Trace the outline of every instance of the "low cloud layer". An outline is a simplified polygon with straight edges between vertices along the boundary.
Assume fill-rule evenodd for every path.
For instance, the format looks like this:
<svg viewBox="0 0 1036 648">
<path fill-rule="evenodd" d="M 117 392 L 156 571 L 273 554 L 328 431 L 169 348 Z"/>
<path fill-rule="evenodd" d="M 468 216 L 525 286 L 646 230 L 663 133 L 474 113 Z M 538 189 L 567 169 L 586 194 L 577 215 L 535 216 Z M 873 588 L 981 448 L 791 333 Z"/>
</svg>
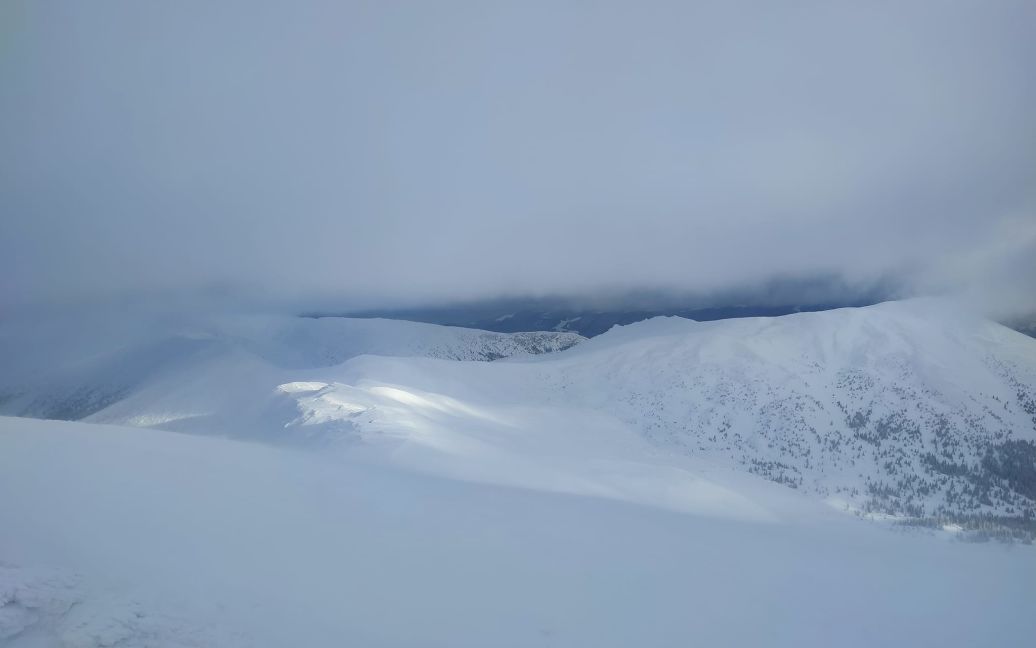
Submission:
<svg viewBox="0 0 1036 648">
<path fill-rule="evenodd" d="M 646 3 L 118 2 L 44 3 L 6 2 L 0 20 L 0 305 L 53 302 L 218 286 L 277 296 L 339 296 L 365 303 L 442 300 L 515 293 L 556 293 L 637 288 L 714 291 L 783 276 L 838 275 L 862 283 L 892 276 L 918 292 L 964 292 L 995 308 L 1036 308 L 1036 7 L 1029 0 L 885 3 L 651 2 Z"/>
</svg>

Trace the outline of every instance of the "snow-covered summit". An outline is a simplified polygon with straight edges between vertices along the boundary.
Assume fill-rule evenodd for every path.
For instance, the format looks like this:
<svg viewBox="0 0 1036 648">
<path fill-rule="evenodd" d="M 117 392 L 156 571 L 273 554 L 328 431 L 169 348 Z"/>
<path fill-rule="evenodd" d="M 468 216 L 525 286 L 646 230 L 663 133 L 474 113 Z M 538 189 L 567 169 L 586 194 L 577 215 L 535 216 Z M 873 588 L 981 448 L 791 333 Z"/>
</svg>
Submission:
<svg viewBox="0 0 1036 648">
<path fill-rule="evenodd" d="M 1033 487 L 1036 427 L 1036 341 L 1002 326 L 967 315 L 937 301 L 921 300 L 780 317 L 697 323 L 672 319 L 635 324 L 600 336 L 561 359 L 548 395 L 556 392 L 590 407 L 607 409 L 658 445 L 689 454 L 733 460 L 751 471 L 794 486 L 878 510 L 916 515 L 978 513 L 1033 514 L 1036 491 Z"/>
</svg>

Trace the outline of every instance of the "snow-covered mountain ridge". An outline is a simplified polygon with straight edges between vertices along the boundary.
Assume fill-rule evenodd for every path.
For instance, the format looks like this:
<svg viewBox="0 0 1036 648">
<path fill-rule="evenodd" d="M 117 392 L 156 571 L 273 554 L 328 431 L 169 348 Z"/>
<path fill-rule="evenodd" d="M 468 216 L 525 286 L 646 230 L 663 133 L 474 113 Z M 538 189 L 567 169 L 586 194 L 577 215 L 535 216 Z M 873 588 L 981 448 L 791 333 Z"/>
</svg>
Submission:
<svg viewBox="0 0 1036 648">
<path fill-rule="evenodd" d="M 773 318 L 706 323 L 670 320 L 648 323 L 649 331 L 624 330 L 568 354 L 551 393 L 563 393 L 592 407 L 607 408 L 659 446 L 674 448 L 691 455 L 727 458 L 767 478 L 871 510 L 915 516 L 986 514 L 1034 517 L 1036 507 L 1036 342 L 993 322 L 970 318 L 933 302 L 911 302 Z M 589 376 L 597 377 L 594 390 L 584 389 Z"/>
<path fill-rule="evenodd" d="M 707 322 L 662 317 L 614 329 L 589 341 L 559 333 L 507 335 L 389 320 L 236 320 L 212 334 L 160 338 L 76 364 L 59 379 L 8 398 L 2 411 L 219 435 L 338 449 L 344 452 L 383 452 L 407 467 L 466 479 L 615 498 L 692 511 L 697 503 L 684 497 L 680 480 L 658 479 L 659 467 L 744 470 L 856 511 L 894 515 L 922 521 L 982 523 L 989 517 L 1031 530 L 1036 503 L 1036 340 L 937 301 L 918 300 L 815 313 Z M 84 405 L 66 397 L 79 391 L 102 395 Z M 18 376 L 8 372 L 4 382 L 16 392 Z"/>
<path fill-rule="evenodd" d="M 916 301 L 798 315 L 701 323 L 666 317 L 615 329 L 566 352 L 482 368 L 460 364 L 359 359 L 340 368 L 340 381 L 325 381 L 317 391 L 293 388 L 303 414 L 292 426 L 322 425 L 370 439 L 413 428 L 413 405 L 398 414 L 399 390 L 482 410 L 481 416 L 465 416 L 455 409 L 442 429 L 490 428 L 508 417 L 543 419 L 527 427 L 543 430 L 554 426 L 542 420 L 565 419 L 569 427 L 610 426 L 633 431 L 656 451 L 743 469 L 856 510 L 938 521 L 942 518 L 977 523 L 989 515 L 1031 529 L 1036 502 L 1036 341 L 997 324 L 965 315 L 939 302 Z M 395 396 L 375 398 L 389 384 Z"/>
<path fill-rule="evenodd" d="M 332 318 L 316 320 L 308 318 L 251 316 L 215 318 L 191 325 L 145 322 L 108 332 L 104 322 L 81 328 L 75 323 L 43 333 L 11 327 L 0 329 L 0 345 L 8 356 L 0 373 L 0 414 L 76 421 L 102 410 L 175 375 L 181 383 L 199 379 L 217 366 L 250 364 L 258 370 L 328 367 L 362 354 L 439 358 L 452 360 L 489 361 L 512 356 L 560 351 L 585 339 L 574 333 L 546 332 L 508 334 L 391 320 Z M 44 360 L 54 340 L 65 345 L 52 359 Z"/>
<path fill-rule="evenodd" d="M 136 646 L 435 645 L 470 646 L 787 645 L 1027 645 L 1033 633 L 1034 566 L 1030 548 L 951 542 L 981 532 L 1026 540 L 1032 534 L 1034 347 L 1031 339 L 935 302 L 910 302 L 778 318 L 701 323 L 666 317 L 621 328 L 557 352 L 475 361 L 524 344 L 464 330 L 387 322 L 321 324 L 320 330 L 262 318 L 235 318 L 204 327 L 129 325 L 109 331 L 80 326 L 78 338 L 3 332 L 4 380 L 86 422 L 0 419 L 0 646 Z M 946 533 L 896 533 L 838 511 L 847 508 L 943 526 Z M 67 390 L 116 395 L 110 402 L 61 403 Z"/>
</svg>

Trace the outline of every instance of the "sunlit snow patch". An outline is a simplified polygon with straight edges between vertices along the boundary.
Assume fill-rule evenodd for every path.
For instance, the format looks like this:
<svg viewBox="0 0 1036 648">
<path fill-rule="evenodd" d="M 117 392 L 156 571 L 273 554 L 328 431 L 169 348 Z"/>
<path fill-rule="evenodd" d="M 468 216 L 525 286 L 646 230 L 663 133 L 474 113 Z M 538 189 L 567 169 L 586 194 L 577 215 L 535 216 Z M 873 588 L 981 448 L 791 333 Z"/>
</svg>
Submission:
<svg viewBox="0 0 1036 648">
<path fill-rule="evenodd" d="M 361 381 L 357 384 L 298 382 L 281 385 L 277 390 L 295 398 L 299 414 L 287 427 L 319 427 L 327 431 L 320 438 L 333 437 L 336 432 L 351 443 L 359 439 L 372 446 L 389 447 L 386 457 L 395 465 L 457 479 L 617 500 L 701 515 L 757 521 L 775 521 L 777 516 L 741 493 L 683 468 L 631 459 L 648 455 L 635 434 L 610 417 L 555 407 L 532 408 L 468 403 L 458 398 L 398 385 Z"/>
</svg>

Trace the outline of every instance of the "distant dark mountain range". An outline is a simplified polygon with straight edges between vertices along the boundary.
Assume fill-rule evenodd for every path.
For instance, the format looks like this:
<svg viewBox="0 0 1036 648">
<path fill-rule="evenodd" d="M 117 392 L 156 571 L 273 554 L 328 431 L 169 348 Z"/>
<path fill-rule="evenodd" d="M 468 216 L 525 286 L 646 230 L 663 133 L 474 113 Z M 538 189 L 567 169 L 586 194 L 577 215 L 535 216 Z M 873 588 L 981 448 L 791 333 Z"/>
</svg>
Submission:
<svg viewBox="0 0 1036 648">
<path fill-rule="evenodd" d="M 403 309 L 371 310 L 356 312 L 313 312 L 305 315 L 313 318 L 330 317 L 386 318 L 480 329 L 506 333 L 537 331 L 571 331 L 590 338 L 599 335 L 618 325 L 626 325 L 659 316 L 677 316 L 700 321 L 766 316 L 777 316 L 800 312 L 814 312 L 846 307 L 871 305 L 884 300 L 878 298 L 851 301 L 776 305 L 724 305 L 701 307 L 675 306 L 643 308 L 585 308 L 544 300 L 498 300 L 438 307 Z"/>
<path fill-rule="evenodd" d="M 1028 336 L 1036 338 L 1036 313 L 1031 313 L 1025 316 L 1019 316 L 1002 322 L 1003 324 Z"/>
<path fill-rule="evenodd" d="M 676 316 L 701 321 L 754 317 L 774 317 L 800 312 L 816 312 L 848 307 L 863 307 L 908 296 L 892 280 L 883 280 L 867 286 L 852 286 L 834 277 L 816 277 L 804 279 L 776 279 L 757 287 L 708 296 L 694 295 L 682 297 L 659 291 L 641 291 L 602 297 L 564 297 L 498 298 L 404 308 L 386 308 L 348 311 L 329 309 L 306 312 L 302 316 L 311 318 L 340 317 L 393 319 L 479 329 L 504 333 L 543 331 L 567 331 L 590 337 L 599 335 L 618 325 L 627 325 L 659 316 Z M 1036 337 L 1036 314 L 1002 321 L 1007 326 L 1032 337 Z"/>
</svg>

